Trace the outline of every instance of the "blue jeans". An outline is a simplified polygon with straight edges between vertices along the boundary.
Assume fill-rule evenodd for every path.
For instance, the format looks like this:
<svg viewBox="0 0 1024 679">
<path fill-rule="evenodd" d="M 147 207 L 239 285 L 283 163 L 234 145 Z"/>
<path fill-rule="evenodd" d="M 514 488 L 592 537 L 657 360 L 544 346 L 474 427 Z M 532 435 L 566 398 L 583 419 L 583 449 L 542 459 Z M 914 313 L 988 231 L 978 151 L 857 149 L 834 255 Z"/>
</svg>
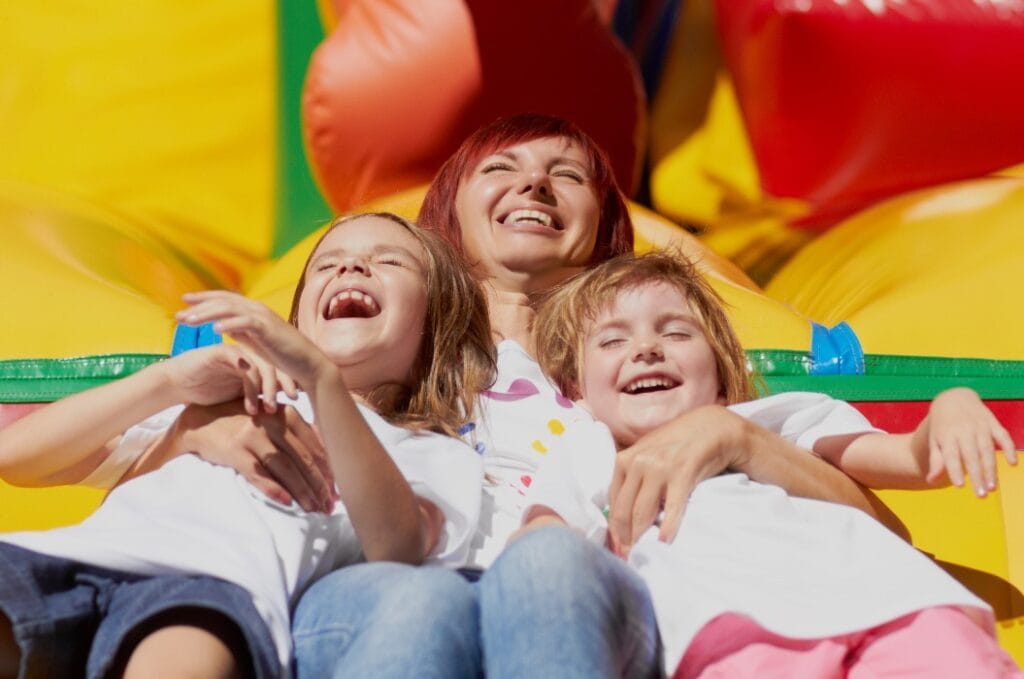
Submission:
<svg viewBox="0 0 1024 679">
<path fill-rule="evenodd" d="M 477 583 L 470 583 L 454 573 L 433 567 L 416 568 L 390 563 L 363 564 L 331 573 L 302 596 L 293 622 L 298 678 L 338 676 L 425 677 L 525 677 L 656 677 L 661 675 L 661 652 L 651 600 L 644 583 L 622 561 L 566 528 L 548 527 L 528 533 L 508 547 Z"/>
</svg>

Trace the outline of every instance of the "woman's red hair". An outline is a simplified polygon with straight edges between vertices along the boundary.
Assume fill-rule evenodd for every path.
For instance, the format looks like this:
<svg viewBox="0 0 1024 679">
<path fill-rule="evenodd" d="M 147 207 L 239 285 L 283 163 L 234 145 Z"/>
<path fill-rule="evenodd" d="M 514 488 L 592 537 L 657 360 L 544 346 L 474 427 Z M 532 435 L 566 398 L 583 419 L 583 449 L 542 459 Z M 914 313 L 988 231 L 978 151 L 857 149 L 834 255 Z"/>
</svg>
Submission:
<svg viewBox="0 0 1024 679">
<path fill-rule="evenodd" d="M 417 219 L 421 228 L 434 229 L 462 253 L 461 227 L 455 209 L 456 196 L 462 182 L 484 157 L 518 144 L 542 138 L 560 137 L 568 139 L 583 151 L 589 162 L 593 183 L 601 209 L 597 236 L 590 263 L 596 264 L 633 249 L 633 227 L 624 197 L 616 182 L 610 163 L 606 155 L 589 136 L 573 123 L 563 119 L 543 114 L 527 113 L 501 118 L 479 129 L 467 138 L 453 155 L 444 163 L 427 191 Z"/>
</svg>

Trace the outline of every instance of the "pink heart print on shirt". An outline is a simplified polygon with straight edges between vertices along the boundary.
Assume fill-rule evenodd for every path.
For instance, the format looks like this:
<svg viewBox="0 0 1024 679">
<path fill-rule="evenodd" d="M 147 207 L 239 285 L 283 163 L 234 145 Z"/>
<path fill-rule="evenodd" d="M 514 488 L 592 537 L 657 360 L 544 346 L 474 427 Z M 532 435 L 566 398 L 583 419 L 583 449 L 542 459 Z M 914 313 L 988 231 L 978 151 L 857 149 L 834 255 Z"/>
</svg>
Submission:
<svg viewBox="0 0 1024 679">
<path fill-rule="evenodd" d="M 516 401 L 531 397 L 540 393 L 538 388 L 531 380 L 520 378 L 513 381 L 505 392 L 486 390 L 482 392 L 482 395 L 493 400 L 507 402 Z"/>
</svg>

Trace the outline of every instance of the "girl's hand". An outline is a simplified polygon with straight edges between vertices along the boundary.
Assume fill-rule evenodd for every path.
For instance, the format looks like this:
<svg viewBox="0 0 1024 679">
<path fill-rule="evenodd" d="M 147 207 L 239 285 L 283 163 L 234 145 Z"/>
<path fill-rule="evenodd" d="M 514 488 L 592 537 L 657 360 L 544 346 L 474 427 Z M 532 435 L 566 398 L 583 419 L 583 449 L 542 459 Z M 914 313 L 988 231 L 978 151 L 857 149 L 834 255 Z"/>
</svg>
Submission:
<svg viewBox="0 0 1024 679">
<path fill-rule="evenodd" d="M 953 485 L 962 487 L 965 483 L 964 468 L 970 477 L 976 494 L 981 497 L 997 487 L 995 451 L 1000 448 L 1011 465 L 1017 464 L 1016 451 L 1012 438 L 974 391 L 966 388 L 954 388 L 941 393 L 933 400 L 927 416 L 913 436 L 919 442 L 926 435 L 926 445 L 915 445 L 915 449 L 927 456 L 927 482 L 933 483 L 946 474 Z"/>
<path fill-rule="evenodd" d="M 656 520 L 659 510 L 664 510 L 658 538 L 669 543 L 677 533 L 688 498 L 698 483 L 731 467 L 742 466 L 744 446 L 740 443 L 748 426 L 747 421 L 721 406 L 705 406 L 689 412 L 645 435 L 633 445 L 617 453 L 614 473 L 609 492 L 611 510 L 609 516 L 609 544 L 618 555 L 625 556 L 632 545 Z"/>
<path fill-rule="evenodd" d="M 181 402 L 202 405 L 213 405 L 243 396 L 247 411 L 254 415 L 260 408 L 259 394 L 263 394 L 263 407 L 268 413 L 276 410 L 276 394 L 279 389 L 285 391 L 294 398 L 297 388 L 291 378 L 239 346 L 222 344 L 192 350 L 174 357 L 163 364 L 169 383 Z"/>
<path fill-rule="evenodd" d="M 185 294 L 184 300 L 190 307 L 175 314 L 178 321 L 192 325 L 213 322 L 215 331 L 227 334 L 259 356 L 294 378 L 299 383 L 311 384 L 318 372 L 329 362 L 321 351 L 295 328 L 284 321 L 265 305 L 235 293 L 224 291 L 205 291 Z"/>
</svg>

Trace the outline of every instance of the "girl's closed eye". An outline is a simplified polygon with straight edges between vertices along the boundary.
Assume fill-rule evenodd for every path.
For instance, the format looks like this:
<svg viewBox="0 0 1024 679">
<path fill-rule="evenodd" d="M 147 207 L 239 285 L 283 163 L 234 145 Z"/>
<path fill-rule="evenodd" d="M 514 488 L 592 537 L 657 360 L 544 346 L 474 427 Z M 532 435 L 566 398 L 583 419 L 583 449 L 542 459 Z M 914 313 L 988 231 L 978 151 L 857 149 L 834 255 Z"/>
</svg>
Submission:
<svg viewBox="0 0 1024 679">
<path fill-rule="evenodd" d="M 598 341 L 599 348 L 606 349 L 612 348 L 620 346 L 625 342 L 624 338 L 616 336 L 603 338 Z"/>
</svg>

